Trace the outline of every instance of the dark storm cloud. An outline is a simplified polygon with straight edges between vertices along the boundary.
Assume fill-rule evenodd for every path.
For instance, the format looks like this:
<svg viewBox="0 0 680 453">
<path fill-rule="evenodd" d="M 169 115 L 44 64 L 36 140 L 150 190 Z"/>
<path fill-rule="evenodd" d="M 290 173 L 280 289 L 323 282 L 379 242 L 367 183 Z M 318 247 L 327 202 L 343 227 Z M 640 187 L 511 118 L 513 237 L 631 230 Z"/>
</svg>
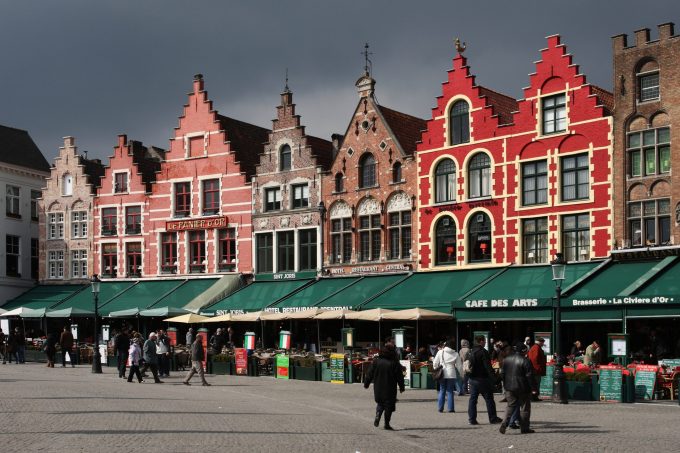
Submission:
<svg viewBox="0 0 680 453">
<path fill-rule="evenodd" d="M 648 1 L 642 9 L 638 1 L 395 1 L 208 1 L 128 0 L 106 1 L 4 1 L 0 7 L 0 123 L 28 130 L 51 162 L 64 135 L 74 135 L 81 150 L 89 150 L 91 156 L 108 157 L 119 132 L 148 144 L 166 147 L 191 85 L 193 73 L 204 73 L 209 94 L 219 112 L 269 128 L 284 84 L 285 68 L 289 68 L 290 84 L 308 133 L 327 137 L 333 132 L 344 132 L 357 99 L 354 83 L 363 70 L 362 45 L 367 40 L 370 44 L 378 99 L 382 104 L 426 118 L 454 57 L 453 39 L 458 36 L 468 44 L 466 56 L 478 83 L 519 98 L 548 35 L 559 33 L 590 82 L 609 88 L 611 84 L 611 36 L 649 26 L 654 37 L 656 24 L 680 19 L 680 1 Z"/>
</svg>

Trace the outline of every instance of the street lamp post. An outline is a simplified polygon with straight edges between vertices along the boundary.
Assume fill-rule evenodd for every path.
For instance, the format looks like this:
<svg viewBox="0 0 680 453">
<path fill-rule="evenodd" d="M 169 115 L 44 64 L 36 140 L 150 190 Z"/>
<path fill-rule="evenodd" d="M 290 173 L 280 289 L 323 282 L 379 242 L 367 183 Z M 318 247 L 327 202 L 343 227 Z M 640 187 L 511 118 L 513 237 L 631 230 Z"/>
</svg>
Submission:
<svg viewBox="0 0 680 453">
<path fill-rule="evenodd" d="M 101 362 L 101 358 L 99 350 L 98 337 L 98 299 L 101 281 L 95 273 L 91 279 L 91 286 L 94 299 L 94 346 L 92 368 L 92 373 L 102 374 Z"/>
<path fill-rule="evenodd" d="M 551 263 L 553 277 L 552 279 L 555 283 L 556 291 L 555 296 L 554 315 L 555 329 L 553 343 L 553 351 L 555 363 L 554 368 L 552 398 L 553 402 L 567 405 L 568 401 L 566 387 L 566 382 L 564 372 L 564 355 L 560 353 L 561 345 L 561 295 L 562 291 L 561 286 L 564 279 L 567 262 L 562 253 L 557 253 L 554 260 Z"/>
</svg>

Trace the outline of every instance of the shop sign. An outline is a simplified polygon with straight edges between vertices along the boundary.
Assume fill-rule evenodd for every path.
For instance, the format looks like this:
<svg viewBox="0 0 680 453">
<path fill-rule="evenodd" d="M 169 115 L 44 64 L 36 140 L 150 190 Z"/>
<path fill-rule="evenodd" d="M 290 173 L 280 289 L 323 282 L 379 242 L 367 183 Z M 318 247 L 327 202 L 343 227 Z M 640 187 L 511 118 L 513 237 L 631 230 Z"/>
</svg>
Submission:
<svg viewBox="0 0 680 453">
<path fill-rule="evenodd" d="M 226 227 L 228 223 L 228 216 L 223 216 L 221 217 L 215 217 L 196 219 L 172 220 L 166 221 L 166 232 L 176 231 L 197 230 L 203 229 L 220 228 Z"/>
<path fill-rule="evenodd" d="M 599 298 L 587 299 L 572 299 L 566 303 L 569 306 L 607 306 L 611 305 L 615 306 L 626 305 L 665 304 L 671 304 L 675 303 L 674 297 L 655 296 L 649 297 L 628 296 L 630 297 Z"/>
<path fill-rule="evenodd" d="M 317 275 L 315 271 L 309 271 L 305 272 L 282 272 L 271 274 L 256 274 L 254 280 L 257 281 L 275 281 L 313 278 Z"/>
<path fill-rule="evenodd" d="M 304 306 L 302 307 L 273 307 L 265 308 L 264 311 L 268 313 L 294 313 L 308 310 L 312 309 L 317 308 L 325 310 L 343 310 L 341 309 L 351 310 L 353 306 L 344 306 L 322 307 L 316 307 Z"/>
<path fill-rule="evenodd" d="M 378 265 L 364 266 L 359 266 L 353 267 L 349 270 L 349 274 L 383 273 L 394 272 L 408 272 L 412 270 L 411 265 L 399 263 L 400 264 L 389 264 L 382 266 Z M 341 267 L 335 268 L 330 268 L 330 273 L 334 275 L 339 274 L 345 274 L 346 272 L 345 268 Z"/>
<path fill-rule="evenodd" d="M 516 299 L 502 299 L 466 300 L 464 304 L 465 308 L 525 308 L 537 307 L 551 304 L 540 303 L 539 299 L 518 298 Z"/>
<path fill-rule="evenodd" d="M 235 357 L 236 375 L 247 375 L 247 350 L 244 348 L 235 348 Z"/>
<path fill-rule="evenodd" d="M 333 353 L 330 357 L 331 383 L 340 384 L 345 384 L 345 355 L 341 354 Z"/>
</svg>

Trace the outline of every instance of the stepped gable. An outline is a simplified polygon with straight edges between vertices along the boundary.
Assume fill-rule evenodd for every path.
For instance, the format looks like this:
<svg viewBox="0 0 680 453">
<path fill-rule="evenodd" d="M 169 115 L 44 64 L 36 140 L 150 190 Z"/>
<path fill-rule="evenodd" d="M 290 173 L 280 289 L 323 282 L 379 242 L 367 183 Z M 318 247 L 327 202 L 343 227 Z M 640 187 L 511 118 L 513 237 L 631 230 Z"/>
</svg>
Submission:
<svg viewBox="0 0 680 453">
<path fill-rule="evenodd" d="M 383 116 L 387 125 L 389 126 L 393 134 L 406 154 L 411 155 L 415 152 L 416 143 L 420 142 L 422 131 L 426 129 L 426 120 L 410 115 L 376 104 L 377 108 Z"/>
<path fill-rule="evenodd" d="M 156 181 L 156 174 L 160 171 L 161 163 L 164 159 L 166 151 L 160 148 L 152 146 L 148 147 L 144 146 L 141 141 L 131 140 L 128 145 L 128 154 L 132 156 L 134 164 L 137 166 L 138 172 L 141 176 L 147 192 L 151 191 L 150 184 Z"/>
<path fill-rule="evenodd" d="M 6 126 L 0 124 L 0 162 L 45 172 L 50 172 L 50 165 L 35 143 L 32 139 L 27 131 Z"/>
<path fill-rule="evenodd" d="M 612 115 L 614 108 L 614 97 L 612 93 L 600 87 L 595 85 L 591 85 L 591 91 L 593 95 L 597 96 L 599 100 L 599 104 L 603 106 L 605 110 L 605 115 Z"/>
</svg>

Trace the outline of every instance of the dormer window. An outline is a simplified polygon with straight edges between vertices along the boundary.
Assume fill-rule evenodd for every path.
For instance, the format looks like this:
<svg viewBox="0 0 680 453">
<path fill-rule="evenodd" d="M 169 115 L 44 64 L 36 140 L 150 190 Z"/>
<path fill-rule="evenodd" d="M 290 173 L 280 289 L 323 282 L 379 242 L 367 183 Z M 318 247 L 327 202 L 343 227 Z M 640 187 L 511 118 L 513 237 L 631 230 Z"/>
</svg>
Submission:
<svg viewBox="0 0 680 453">
<path fill-rule="evenodd" d="M 449 124 L 450 130 L 450 141 L 451 145 L 456 145 L 470 142 L 469 125 L 469 107 L 467 102 L 462 100 L 454 103 L 450 110 Z"/>
<path fill-rule="evenodd" d="M 280 171 L 287 171 L 291 169 L 291 147 L 288 145 L 281 146 L 279 159 L 280 165 Z"/>
<path fill-rule="evenodd" d="M 552 96 L 549 96 L 542 98 L 542 118 L 543 134 L 551 134 L 566 131 L 566 95 L 564 93 Z"/>
<path fill-rule="evenodd" d="M 128 177 L 127 173 L 115 173 L 114 192 L 117 193 L 124 193 L 128 191 Z"/>
<path fill-rule="evenodd" d="M 73 194 L 73 176 L 67 173 L 62 176 L 62 195 L 67 196 L 69 196 Z"/>
</svg>

